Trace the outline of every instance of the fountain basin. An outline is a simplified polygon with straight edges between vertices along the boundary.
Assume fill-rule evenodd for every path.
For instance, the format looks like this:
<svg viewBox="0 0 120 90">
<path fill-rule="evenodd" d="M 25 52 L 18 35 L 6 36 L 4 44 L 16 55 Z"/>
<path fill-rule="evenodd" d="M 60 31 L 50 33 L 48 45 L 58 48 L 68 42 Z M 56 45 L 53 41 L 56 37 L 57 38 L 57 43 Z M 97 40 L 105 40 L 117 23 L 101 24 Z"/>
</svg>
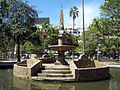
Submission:
<svg viewBox="0 0 120 90">
<path fill-rule="evenodd" d="M 75 47 L 68 45 L 61 45 L 57 44 L 59 45 L 52 45 L 48 47 L 55 51 L 58 51 L 58 62 L 57 60 L 56 64 L 68 65 L 69 64 L 65 61 L 65 57 L 64 52 L 68 51 L 73 49 Z"/>
<path fill-rule="evenodd" d="M 72 72 L 74 79 L 75 77 L 75 82 L 81 82 L 96 81 L 105 80 L 110 79 L 109 68 L 109 67 L 102 65 L 97 65 L 100 63 L 98 62 L 95 63 L 95 67 L 85 68 L 78 68 L 75 62 L 77 61 L 71 61 L 70 64 L 70 69 Z"/>
<path fill-rule="evenodd" d="M 48 47 L 55 51 L 61 51 L 65 52 L 73 49 L 74 47 L 75 46 L 65 45 L 51 45 Z"/>
</svg>

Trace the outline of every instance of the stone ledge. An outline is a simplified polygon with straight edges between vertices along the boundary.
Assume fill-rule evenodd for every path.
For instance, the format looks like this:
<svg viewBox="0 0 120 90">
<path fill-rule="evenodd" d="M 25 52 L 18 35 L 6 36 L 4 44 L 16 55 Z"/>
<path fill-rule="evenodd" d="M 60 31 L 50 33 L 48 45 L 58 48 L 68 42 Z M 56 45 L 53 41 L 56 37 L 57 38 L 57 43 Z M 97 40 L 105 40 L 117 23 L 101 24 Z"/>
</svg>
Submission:
<svg viewBox="0 0 120 90">
<path fill-rule="evenodd" d="M 20 66 L 16 64 L 14 64 L 14 71 L 13 72 L 14 76 L 21 78 L 22 78 L 25 79 L 23 78 L 30 79 L 32 75 L 35 75 L 38 71 L 39 73 L 39 71 L 42 67 L 42 63 L 39 59 L 35 64 L 31 65 L 31 67 L 26 67 Z"/>
<path fill-rule="evenodd" d="M 50 82 L 75 82 L 75 78 L 71 77 L 63 77 L 65 78 L 61 77 L 63 78 L 57 77 L 56 78 L 50 77 L 45 78 L 47 77 L 31 77 L 31 79 L 36 81 L 40 81 L 47 82 L 45 81 Z"/>
<path fill-rule="evenodd" d="M 109 71 L 109 67 L 105 66 L 98 67 L 84 68 L 77 68 L 73 60 L 72 62 L 71 60 L 70 65 L 71 68 L 69 69 L 71 70 L 74 77 L 75 77 L 75 81 L 78 82 L 94 81 L 103 80 L 109 79 L 110 77 Z"/>
</svg>

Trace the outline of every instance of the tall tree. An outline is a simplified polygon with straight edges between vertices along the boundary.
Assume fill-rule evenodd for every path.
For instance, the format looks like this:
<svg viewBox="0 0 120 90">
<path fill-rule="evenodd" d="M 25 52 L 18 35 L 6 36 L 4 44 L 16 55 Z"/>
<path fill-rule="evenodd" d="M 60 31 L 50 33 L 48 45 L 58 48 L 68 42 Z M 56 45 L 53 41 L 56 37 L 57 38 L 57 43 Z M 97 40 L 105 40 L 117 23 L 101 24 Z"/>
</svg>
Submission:
<svg viewBox="0 0 120 90">
<path fill-rule="evenodd" d="M 73 19 L 73 32 L 74 30 L 75 20 L 78 16 L 78 14 L 79 12 L 77 7 L 76 6 L 72 6 L 74 7 L 70 8 L 70 12 L 69 13 L 70 17 L 74 18 Z"/>
<path fill-rule="evenodd" d="M 120 0 L 105 0 L 104 6 L 103 4 L 100 8 L 102 11 L 101 15 L 107 18 L 109 18 L 109 19 L 111 22 L 111 29 L 110 29 L 112 32 L 111 37 L 112 35 L 116 42 L 117 40 L 120 41 L 117 39 L 120 39 Z M 115 51 L 118 52 L 118 54 L 120 53 L 119 52 L 120 46 L 119 48 L 120 43 L 120 42 L 116 43 L 117 44 L 116 47 L 117 50 Z M 119 55 L 117 55 L 116 56 L 120 57 L 119 56 Z"/>
<path fill-rule="evenodd" d="M 6 25 L 7 29 L 8 27 L 10 31 L 10 33 L 15 40 L 16 40 L 18 47 L 18 62 L 20 62 L 20 45 L 23 40 L 27 38 L 27 35 L 28 37 L 30 33 L 29 32 L 31 31 L 34 24 L 34 18 L 38 17 L 37 16 L 37 11 L 31 7 L 29 6 L 28 5 L 28 4 L 22 2 L 22 0 L 6 0 L 7 5 L 8 3 L 8 8 L 7 6 L 6 11 L 10 14 L 6 15 L 6 18 L 5 16 L 4 21 Z"/>
<path fill-rule="evenodd" d="M 110 22 L 111 20 L 111 26 L 112 24 L 111 28 L 113 35 L 114 37 L 114 35 L 120 37 L 120 0 L 105 0 L 104 6 L 103 4 L 100 8 L 102 11 L 101 15 L 107 18 L 109 18 Z"/>
</svg>

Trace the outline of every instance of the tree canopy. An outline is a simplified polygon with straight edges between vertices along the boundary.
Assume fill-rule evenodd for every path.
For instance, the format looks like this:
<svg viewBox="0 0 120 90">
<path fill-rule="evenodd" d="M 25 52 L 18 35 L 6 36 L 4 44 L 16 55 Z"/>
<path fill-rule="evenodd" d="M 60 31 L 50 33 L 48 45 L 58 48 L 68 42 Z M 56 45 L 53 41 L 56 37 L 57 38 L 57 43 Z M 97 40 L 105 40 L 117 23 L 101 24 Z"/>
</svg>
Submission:
<svg viewBox="0 0 120 90">
<path fill-rule="evenodd" d="M 70 8 L 70 12 L 69 13 L 70 17 L 74 18 L 73 19 L 73 29 L 74 31 L 75 20 L 78 16 L 78 14 L 79 12 L 77 7 L 76 6 L 72 6 L 74 7 Z"/>
<path fill-rule="evenodd" d="M 32 32 L 32 28 L 34 25 L 34 20 L 37 16 L 37 12 L 34 8 L 33 10 L 33 7 L 28 6 L 28 4 L 23 2 L 22 0 L 6 0 L 6 5 L 7 3 L 6 9 L 5 7 L 4 12 L 6 12 L 3 17 L 3 22 L 2 22 L 4 26 L 4 28 L 3 28 L 6 35 L 7 36 L 10 38 L 13 38 L 18 45 L 18 61 L 20 61 L 20 45 L 24 40 L 28 39 L 30 35 Z"/>
<path fill-rule="evenodd" d="M 101 16 L 102 16 L 109 19 L 110 21 L 110 23 L 108 23 L 112 26 L 110 26 L 111 28 L 111 32 L 112 30 L 113 35 L 120 37 L 120 0 L 105 0 L 104 6 L 103 4 L 100 8 L 102 12 L 101 11 Z"/>
</svg>

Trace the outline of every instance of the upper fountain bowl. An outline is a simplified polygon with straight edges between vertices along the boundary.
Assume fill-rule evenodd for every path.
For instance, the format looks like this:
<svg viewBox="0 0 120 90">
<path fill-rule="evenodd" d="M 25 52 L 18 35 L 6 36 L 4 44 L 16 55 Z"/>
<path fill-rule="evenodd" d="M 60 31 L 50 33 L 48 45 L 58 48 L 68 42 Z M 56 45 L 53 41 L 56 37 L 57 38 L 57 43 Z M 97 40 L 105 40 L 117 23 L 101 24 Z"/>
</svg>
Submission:
<svg viewBox="0 0 120 90">
<path fill-rule="evenodd" d="M 61 51 L 65 52 L 73 49 L 74 47 L 75 46 L 65 45 L 51 45 L 48 47 L 55 51 Z"/>
</svg>

